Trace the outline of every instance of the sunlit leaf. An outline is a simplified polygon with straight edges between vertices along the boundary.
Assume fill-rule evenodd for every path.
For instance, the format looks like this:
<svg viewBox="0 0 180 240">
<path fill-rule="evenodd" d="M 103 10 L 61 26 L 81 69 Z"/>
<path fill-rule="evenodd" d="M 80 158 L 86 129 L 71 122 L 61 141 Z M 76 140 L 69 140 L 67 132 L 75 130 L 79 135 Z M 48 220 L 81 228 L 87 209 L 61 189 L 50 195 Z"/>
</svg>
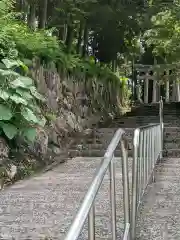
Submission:
<svg viewBox="0 0 180 240">
<path fill-rule="evenodd" d="M 3 130 L 6 136 L 10 139 L 12 139 L 17 135 L 18 131 L 17 127 L 12 124 L 8 123 L 4 123 L 0 122 L 0 126 Z"/>
<path fill-rule="evenodd" d="M 6 105 L 2 104 L 0 104 L 0 120 L 10 120 L 12 117 L 13 116 L 12 113 L 11 109 Z"/>
</svg>

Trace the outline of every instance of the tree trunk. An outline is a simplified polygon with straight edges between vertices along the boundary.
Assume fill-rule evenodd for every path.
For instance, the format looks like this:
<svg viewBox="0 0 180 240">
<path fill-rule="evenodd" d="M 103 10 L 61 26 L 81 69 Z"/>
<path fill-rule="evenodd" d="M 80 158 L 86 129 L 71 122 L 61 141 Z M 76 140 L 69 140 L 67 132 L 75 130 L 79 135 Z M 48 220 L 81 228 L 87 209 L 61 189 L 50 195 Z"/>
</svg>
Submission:
<svg viewBox="0 0 180 240">
<path fill-rule="evenodd" d="M 112 60 L 112 71 L 115 72 L 116 70 L 116 65 L 115 60 Z"/>
<path fill-rule="evenodd" d="M 28 20 L 28 25 L 33 31 L 35 29 L 36 25 L 36 5 L 33 1 L 31 4 L 30 2 L 30 6 Z"/>
<path fill-rule="evenodd" d="M 76 50 L 77 54 L 81 54 L 81 46 L 82 40 L 83 28 L 83 24 L 81 20 L 79 28 L 79 32 L 77 46 Z"/>
<path fill-rule="evenodd" d="M 58 32 L 58 36 L 59 40 L 63 40 L 61 41 L 65 42 L 67 38 L 67 24 L 64 24 L 63 27 L 60 28 Z"/>
<path fill-rule="evenodd" d="M 44 29 L 46 27 L 47 17 L 47 10 L 48 0 L 40 0 L 39 7 L 39 29 Z"/>
<path fill-rule="evenodd" d="M 84 58 L 87 54 L 88 50 L 88 27 L 86 22 L 84 29 L 84 34 L 83 38 L 84 40 L 83 51 L 82 55 Z"/>
<path fill-rule="evenodd" d="M 113 61 L 112 59 L 112 71 L 115 72 L 116 72 L 117 68 L 117 55 L 116 57 Z"/>
<path fill-rule="evenodd" d="M 15 10 L 18 12 L 22 12 L 23 10 L 24 1 L 22 0 L 16 0 L 15 5 Z"/>
<path fill-rule="evenodd" d="M 25 22 L 27 18 L 28 10 L 28 5 L 26 1 L 24 0 L 17 0 L 15 3 L 15 11 L 19 13 L 21 13 L 21 15 L 16 17 L 18 18 L 16 19 L 21 20 Z"/>
<path fill-rule="evenodd" d="M 73 25 L 68 25 L 67 30 L 66 44 L 67 48 L 67 52 L 70 53 L 71 52 L 73 39 L 74 34 L 74 30 Z"/>
</svg>

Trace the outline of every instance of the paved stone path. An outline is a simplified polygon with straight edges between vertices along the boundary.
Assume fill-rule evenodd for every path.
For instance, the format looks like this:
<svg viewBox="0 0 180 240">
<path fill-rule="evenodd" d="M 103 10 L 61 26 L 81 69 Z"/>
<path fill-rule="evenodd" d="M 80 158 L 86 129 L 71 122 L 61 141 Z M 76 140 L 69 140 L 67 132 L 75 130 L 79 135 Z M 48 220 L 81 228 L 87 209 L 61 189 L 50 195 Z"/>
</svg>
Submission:
<svg viewBox="0 0 180 240">
<path fill-rule="evenodd" d="M 52 239 L 59 239 L 63 240 L 64 235 L 77 211 L 90 184 L 94 175 L 96 169 L 99 165 L 101 160 L 100 158 L 75 158 L 65 163 L 60 165 L 55 169 L 53 170 L 27 180 L 21 181 L 7 188 L 0 193 L 0 233 L 4 239 L 12 239 L 12 237 L 18 240 L 32 239 L 37 240 L 42 239 L 46 236 Z M 108 176 L 105 176 L 105 179 L 97 198 L 96 205 L 96 231 L 98 239 L 109 239 L 111 236 L 111 216 L 109 204 L 109 185 Z M 122 212 L 122 185 L 118 182 L 121 181 L 121 167 L 120 158 L 117 158 L 117 205 L 119 209 L 117 216 L 119 224 L 119 235 L 121 235 L 122 225 L 121 226 Z M 84 235 L 79 239 L 85 239 Z"/>
<path fill-rule="evenodd" d="M 137 240 L 143 240 L 147 239 L 152 240 L 180 240 L 180 158 L 163 159 L 163 163 L 158 165 L 157 170 L 155 177 L 156 181 L 148 186 L 147 193 L 144 197 L 142 207 L 141 205 L 140 209 L 137 232 Z"/>
</svg>

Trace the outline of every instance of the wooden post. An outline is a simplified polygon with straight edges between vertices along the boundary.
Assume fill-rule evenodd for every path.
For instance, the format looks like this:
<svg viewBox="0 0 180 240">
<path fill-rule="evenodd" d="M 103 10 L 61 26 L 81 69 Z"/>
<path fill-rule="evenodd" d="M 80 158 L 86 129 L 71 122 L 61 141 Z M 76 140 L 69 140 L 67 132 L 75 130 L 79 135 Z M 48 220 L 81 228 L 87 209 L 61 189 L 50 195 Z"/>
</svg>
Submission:
<svg viewBox="0 0 180 240">
<path fill-rule="evenodd" d="M 176 100 L 176 77 L 174 74 L 173 79 L 173 84 L 172 97 L 172 101 L 175 102 Z"/>
<path fill-rule="evenodd" d="M 153 93 L 153 98 L 152 102 L 155 103 L 157 102 L 157 77 L 156 73 L 154 74 L 153 75 L 153 91 L 152 95 Z"/>
<path fill-rule="evenodd" d="M 180 102 L 180 87 L 179 82 L 176 83 L 177 95 L 177 102 Z"/>
<path fill-rule="evenodd" d="M 169 75 L 166 75 L 165 78 L 166 88 L 166 92 L 165 101 L 168 102 L 169 102 Z"/>
<path fill-rule="evenodd" d="M 152 92 L 153 95 L 152 102 L 155 103 L 157 102 L 157 98 L 158 90 L 157 92 L 158 88 L 157 82 L 158 80 L 158 76 L 157 71 L 153 70 L 153 94 Z M 157 66 L 157 60 L 154 56 L 154 66 Z"/>
<path fill-rule="evenodd" d="M 149 84 L 149 75 L 150 74 L 146 73 L 144 83 L 144 103 L 148 103 L 148 98 Z"/>
</svg>

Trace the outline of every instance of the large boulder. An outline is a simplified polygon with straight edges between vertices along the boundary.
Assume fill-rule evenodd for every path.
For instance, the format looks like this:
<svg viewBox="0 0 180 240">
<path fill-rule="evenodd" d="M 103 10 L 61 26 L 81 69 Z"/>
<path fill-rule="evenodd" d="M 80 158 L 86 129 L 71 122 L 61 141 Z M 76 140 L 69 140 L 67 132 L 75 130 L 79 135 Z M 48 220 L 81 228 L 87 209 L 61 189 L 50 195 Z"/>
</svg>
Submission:
<svg viewBox="0 0 180 240">
<path fill-rule="evenodd" d="M 48 147 L 48 133 L 47 135 L 46 130 L 40 127 L 39 127 L 37 128 L 36 129 L 36 137 L 34 143 L 32 145 L 32 149 L 34 154 L 38 156 L 43 157 L 46 155 Z"/>
<path fill-rule="evenodd" d="M 0 191 L 3 188 L 4 184 L 4 182 L 8 180 L 12 181 L 15 176 L 17 172 L 17 166 L 16 166 L 10 162 L 9 155 L 10 149 L 7 142 L 6 141 L 3 137 L 0 137 Z"/>
<path fill-rule="evenodd" d="M 46 129 L 44 129 L 41 127 L 37 127 L 36 130 L 36 136 L 34 142 L 30 142 L 25 139 L 19 136 L 16 140 L 17 144 L 17 145 L 20 151 L 29 152 L 31 154 L 32 154 L 37 157 L 42 159 L 46 156 L 48 147 L 48 135 L 46 131 Z"/>
<path fill-rule="evenodd" d="M 2 164 L 5 158 L 6 160 L 9 156 L 9 150 L 10 150 L 8 145 L 5 139 L 1 137 L 0 138 L 0 164 Z"/>
</svg>

